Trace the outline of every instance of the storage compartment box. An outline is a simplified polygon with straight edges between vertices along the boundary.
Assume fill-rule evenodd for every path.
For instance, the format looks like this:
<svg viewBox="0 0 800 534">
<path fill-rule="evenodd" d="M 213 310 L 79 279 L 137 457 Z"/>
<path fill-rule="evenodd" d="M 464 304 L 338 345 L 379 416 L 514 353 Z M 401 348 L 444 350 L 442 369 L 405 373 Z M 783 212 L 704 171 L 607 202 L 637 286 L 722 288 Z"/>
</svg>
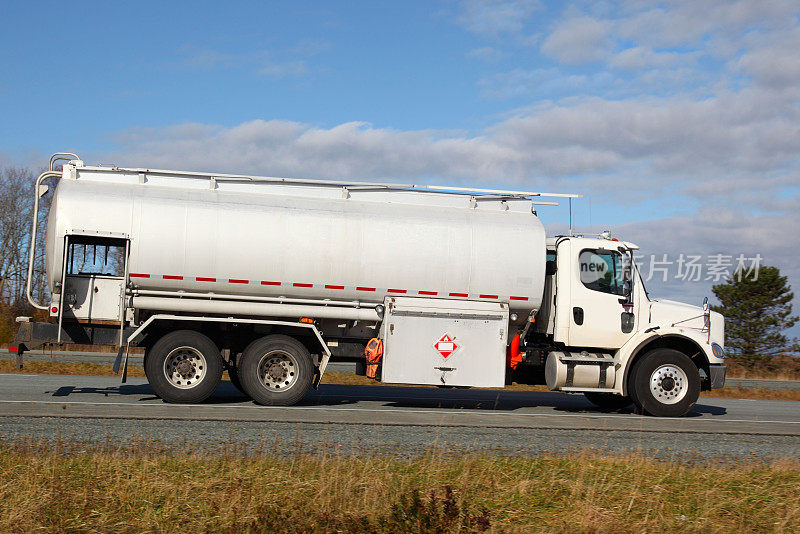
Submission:
<svg viewBox="0 0 800 534">
<path fill-rule="evenodd" d="M 382 327 L 384 349 L 381 380 L 386 383 L 487 387 L 502 387 L 505 383 L 505 361 L 509 312 L 507 304 L 501 303 L 406 297 L 390 297 L 385 300 L 385 317 Z"/>
</svg>

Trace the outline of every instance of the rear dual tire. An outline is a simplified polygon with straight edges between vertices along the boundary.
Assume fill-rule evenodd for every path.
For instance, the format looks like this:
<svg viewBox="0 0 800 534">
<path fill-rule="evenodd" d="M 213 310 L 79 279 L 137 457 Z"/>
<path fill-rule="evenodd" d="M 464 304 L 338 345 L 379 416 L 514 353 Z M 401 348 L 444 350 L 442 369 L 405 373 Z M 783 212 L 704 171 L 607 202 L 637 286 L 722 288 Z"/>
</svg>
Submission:
<svg viewBox="0 0 800 534">
<path fill-rule="evenodd" d="M 188 330 L 181 330 L 167 334 L 158 340 L 148 352 L 144 363 L 145 373 L 154 392 L 167 403 L 193 404 L 202 402 L 212 395 L 220 382 L 223 370 L 223 360 L 217 347 L 212 340 L 199 332 Z"/>
<path fill-rule="evenodd" d="M 311 386 L 314 376 L 315 370 L 311 355 L 304 345 L 291 337 L 283 335 L 270 335 L 252 342 L 243 352 L 237 368 L 238 378 L 244 391 L 258 404 L 273 406 L 285 406 L 294 405 L 304 398 Z"/>
</svg>

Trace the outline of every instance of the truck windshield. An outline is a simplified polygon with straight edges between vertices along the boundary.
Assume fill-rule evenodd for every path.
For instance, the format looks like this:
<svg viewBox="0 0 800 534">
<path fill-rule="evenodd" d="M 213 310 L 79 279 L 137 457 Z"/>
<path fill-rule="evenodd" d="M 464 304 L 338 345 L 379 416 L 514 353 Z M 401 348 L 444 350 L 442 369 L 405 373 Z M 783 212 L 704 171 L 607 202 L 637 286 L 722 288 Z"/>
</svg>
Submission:
<svg viewBox="0 0 800 534">
<path fill-rule="evenodd" d="M 624 295 L 623 264 L 622 255 L 616 251 L 597 249 L 588 249 L 581 251 L 579 257 L 579 267 L 581 282 L 588 288 L 592 290 L 617 295 Z"/>
</svg>

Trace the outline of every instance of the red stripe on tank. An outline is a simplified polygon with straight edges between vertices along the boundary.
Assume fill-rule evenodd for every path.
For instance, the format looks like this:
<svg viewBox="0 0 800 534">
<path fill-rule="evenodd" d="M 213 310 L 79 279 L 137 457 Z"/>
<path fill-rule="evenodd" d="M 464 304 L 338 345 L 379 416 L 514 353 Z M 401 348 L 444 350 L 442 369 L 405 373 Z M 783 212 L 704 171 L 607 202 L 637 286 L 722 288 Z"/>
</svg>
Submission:
<svg viewBox="0 0 800 534">
<path fill-rule="evenodd" d="M 293 283 L 294 288 L 295 287 L 299 287 L 308 288 L 313 287 L 313 284 L 307 283 Z"/>
<path fill-rule="evenodd" d="M 129 273 L 129 277 L 146 278 L 150 278 L 150 274 L 136 273 Z"/>
<path fill-rule="evenodd" d="M 429 295 L 433 296 L 438 295 L 438 292 L 434 291 L 426 291 L 420 290 L 418 293 L 421 295 Z"/>
<path fill-rule="evenodd" d="M 387 289 L 388 292 L 393 293 L 399 293 L 403 294 L 407 293 L 407 290 L 403 289 Z"/>
<path fill-rule="evenodd" d="M 203 282 L 215 282 L 217 281 L 216 278 L 200 277 L 196 277 L 196 281 Z"/>
<path fill-rule="evenodd" d="M 449 296 L 458 297 L 464 297 L 464 298 L 468 297 L 468 294 L 464 293 L 455 293 L 451 292 L 450 294 L 449 292 Z"/>
<path fill-rule="evenodd" d="M 261 281 L 261 285 L 276 286 L 280 286 L 281 284 L 281 282 L 268 281 Z"/>
<path fill-rule="evenodd" d="M 369 291 L 373 292 L 376 291 L 376 288 L 372 287 L 365 287 L 359 286 L 355 288 L 359 291 Z"/>
<path fill-rule="evenodd" d="M 486 299 L 498 299 L 498 295 L 485 294 L 481 294 L 480 296 L 479 294 L 479 298 Z"/>
<path fill-rule="evenodd" d="M 340 285 L 332 285 L 326 284 L 324 287 L 327 289 L 332 289 L 343 290 L 344 288 L 344 286 Z"/>
<path fill-rule="evenodd" d="M 249 280 L 243 279 L 229 279 L 228 282 L 234 284 L 249 284 Z"/>
<path fill-rule="evenodd" d="M 529 300 L 528 299 L 528 297 L 516 296 L 510 296 L 510 300 L 525 301 Z"/>
<path fill-rule="evenodd" d="M 166 280 L 183 280 L 183 276 L 179 275 L 162 275 L 162 278 Z"/>
</svg>

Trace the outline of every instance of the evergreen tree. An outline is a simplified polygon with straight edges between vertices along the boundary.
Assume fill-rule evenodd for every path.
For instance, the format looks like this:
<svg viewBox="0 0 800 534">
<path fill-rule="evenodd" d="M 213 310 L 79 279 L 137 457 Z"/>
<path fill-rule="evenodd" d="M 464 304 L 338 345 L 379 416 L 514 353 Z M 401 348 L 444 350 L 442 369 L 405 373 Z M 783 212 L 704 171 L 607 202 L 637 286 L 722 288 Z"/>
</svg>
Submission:
<svg viewBox="0 0 800 534">
<path fill-rule="evenodd" d="M 726 353 L 734 360 L 750 369 L 768 363 L 779 354 L 798 350 L 797 340 L 787 338 L 782 332 L 796 324 L 798 317 L 791 315 L 793 294 L 785 276 L 781 276 L 778 267 L 763 266 L 752 273 L 737 272 L 725 283 L 713 286 L 712 290 L 722 305 L 711 308 L 725 316 Z"/>
</svg>

